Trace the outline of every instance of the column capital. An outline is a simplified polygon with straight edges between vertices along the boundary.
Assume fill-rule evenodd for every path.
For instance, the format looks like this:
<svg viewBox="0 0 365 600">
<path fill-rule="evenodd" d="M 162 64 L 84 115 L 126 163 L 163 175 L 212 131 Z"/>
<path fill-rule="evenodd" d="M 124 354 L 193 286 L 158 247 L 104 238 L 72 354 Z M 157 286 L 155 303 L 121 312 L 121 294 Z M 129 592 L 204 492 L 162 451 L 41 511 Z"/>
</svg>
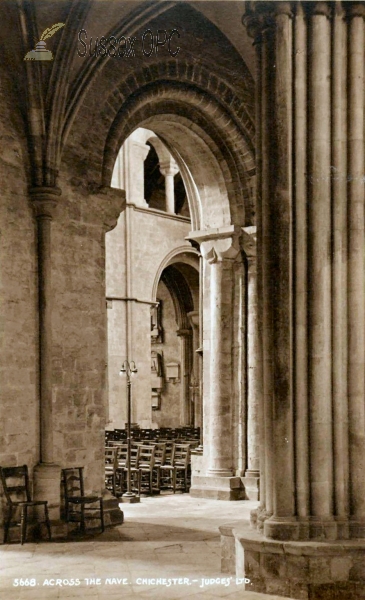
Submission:
<svg viewBox="0 0 365 600">
<path fill-rule="evenodd" d="M 262 42 L 264 31 L 271 29 L 273 25 L 272 14 L 272 9 L 271 2 L 255 2 L 246 2 L 246 7 L 242 19 L 242 23 L 247 30 L 249 36 L 254 39 L 254 44 L 258 44 Z"/>
<path fill-rule="evenodd" d="M 103 209 L 103 225 L 106 232 L 110 231 L 116 227 L 119 216 L 126 206 L 126 194 L 125 190 L 114 188 L 107 186 L 101 186 L 94 190 L 94 194 L 103 197 L 101 200 Z"/>
<path fill-rule="evenodd" d="M 139 158 L 143 161 L 145 161 L 150 150 L 150 147 L 146 144 L 137 140 L 129 140 L 130 144 L 130 148 L 134 155 Z"/>
<path fill-rule="evenodd" d="M 256 238 L 256 226 L 252 226 L 248 227 L 243 227 L 242 229 L 241 242 L 241 246 L 245 254 L 248 259 L 256 257 L 256 249 L 257 245 Z"/>
<path fill-rule="evenodd" d="M 188 239 L 192 239 L 199 243 L 202 255 L 207 260 L 210 265 L 225 260 L 230 260 L 234 261 L 240 253 L 239 239 L 241 234 L 241 228 L 234 225 L 230 225 L 208 230 L 190 232 Z"/>
<path fill-rule="evenodd" d="M 179 168 L 175 160 L 171 157 L 167 160 L 159 163 L 160 171 L 163 176 L 174 176 L 179 172 Z"/>
<path fill-rule="evenodd" d="M 188 317 L 193 327 L 198 327 L 199 325 L 199 311 L 197 310 L 193 311 L 191 311 L 187 313 L 187 317 Z"/>
<path fill-rule="evenodd" d="M 308 2 L 307 5 L 310 11 L 311 15 L 322 15 L 327 17 L 330 18 L 332 13 L 332 3 L 327 1 L 317 1 L 315 2 Z"/>
<path fill-rule="evenodd" d="M 365 7 L 364 2 L 356 1 L 352 1 L 354 2 L 349 2 L 343 3 L 344 5 L 344 9 L 346 10 L 346 14 L 348 18 L 360 17 L 365 18 Z"/>
<path fill-rule="evenodd" d="M 42 186 L 29 189 L 30 198 L 37 218 L 46 218 L 52 220 L 55 216 L 58 203 L 58 199 L 62 193 L 61 189 L 57 187 L 49 187 Z"/>
<path fill-rule="evenodd" d="M 263 42 L 263 34 L 275 28 L 275 18 L 281 15 L 285 15 L 291 19 L 293 16 L 296 2 L 284 1 L 279 2 L 265 1 L 252 1 L 250 2 L 246 2 L 246 9 L 242 19 L 242 23 L 246 28 L 249 36 L 255 39 L 255 44 Z"/>
</svg>

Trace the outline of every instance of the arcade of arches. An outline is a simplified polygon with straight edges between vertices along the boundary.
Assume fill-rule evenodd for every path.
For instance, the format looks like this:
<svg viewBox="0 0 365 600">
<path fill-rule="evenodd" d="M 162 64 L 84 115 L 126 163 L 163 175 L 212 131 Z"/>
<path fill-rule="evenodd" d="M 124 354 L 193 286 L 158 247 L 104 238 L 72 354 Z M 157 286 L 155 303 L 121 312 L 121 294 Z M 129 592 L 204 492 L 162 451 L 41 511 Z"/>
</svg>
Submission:
<svg viewBox="0 0 365 600">
<path fill-rule="evenodd" d="M 192 497 L 258 501 L 249 524 L 242 521 L 222 527 L 222 569 L 251 579 L 251 589 L 298 598 L 363 598 L 365 586 L 365 397 L 364 24 L 364 2 L 272 2 L 72 0 L 1 2 L 0 131 L 1 210 L 0 215 L 1 310 L 0 465 L 28 465 L 35 498 L 48 498 L 55 539 L 64 535 L 59 484 L 62 467 L 83 464 L 87 492 L 103 493 L 106 525 L 121 522 L 119 503 L 104 487 L 104 430 L 125 426 L 125 386 L 118 374 L 124 359 L 135 360 L 139 372 L 134 384 L 133 420 L 146 428 L 185 425 L 201 426 L 203 446 L 192 456 Z M 46 41 L 54 61 L 22 60 L 52 23 L 65 25 Z M 94 44 L 101 39 L 128 37 L 129 52 L 118 56 Z M 175 30 L 171 43 L 152 44 L 149 54 L 142 43 L 147 29 L 152 41 Z M 169 380 L 166 369 L 172 365 L 179 375 Z"/>
</svg>

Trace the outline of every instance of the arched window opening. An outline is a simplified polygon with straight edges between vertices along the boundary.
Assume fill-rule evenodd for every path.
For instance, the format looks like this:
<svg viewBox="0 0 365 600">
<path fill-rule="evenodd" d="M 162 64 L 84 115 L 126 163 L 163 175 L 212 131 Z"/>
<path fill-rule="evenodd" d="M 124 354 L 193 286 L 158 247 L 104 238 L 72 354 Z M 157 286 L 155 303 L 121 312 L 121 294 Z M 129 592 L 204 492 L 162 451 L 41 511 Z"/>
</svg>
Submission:
<svg viewBox="0 0 365 600">
<path fill-rule="evenodd" d="M 144 179 L 145 199 L 149 207 L 160 210 L 165 210 L 166 206 L 165 195 L 165 179 L 160 171 L 159 164 L 159 159 L 156 151 L 153 145 L 148 141 L 146 145 L 150 148 L 150 149 L 144 163 Z"/>
</svg>

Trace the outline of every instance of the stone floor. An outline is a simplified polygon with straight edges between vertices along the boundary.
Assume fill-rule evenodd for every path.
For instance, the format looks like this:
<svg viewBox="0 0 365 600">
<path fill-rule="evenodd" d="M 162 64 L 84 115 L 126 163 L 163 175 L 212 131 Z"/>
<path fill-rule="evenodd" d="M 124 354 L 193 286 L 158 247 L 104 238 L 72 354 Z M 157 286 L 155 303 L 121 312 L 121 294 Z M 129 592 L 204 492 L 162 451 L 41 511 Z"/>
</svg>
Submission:
<svg viewBox="0 0 365 600">
<path fill-rule="evenodd" d="M 63 542 L 26 543 L 23 547 L 18 544 L 9 544 L 0 547 L 0 599 L 5 600 L 35 600 L 63 598 L 75 598 L 119 600 L 140 599 L 187 599 L 215 600 L 219 598 L 250 600 L 284 600 L 276 596 L 259 594 L 244 590 L 244 584 L 238 583 L 234 577 L 220 575 L 220 542 L 218 525 L 237 519 L 246 519 L 255 502 L 235 502 L 195 499 L 186 494 L 170 494 L 152 498 L 143 496 L 140 504 L 124 505 L 125 523 L 104 533 Z"/>
</svg>

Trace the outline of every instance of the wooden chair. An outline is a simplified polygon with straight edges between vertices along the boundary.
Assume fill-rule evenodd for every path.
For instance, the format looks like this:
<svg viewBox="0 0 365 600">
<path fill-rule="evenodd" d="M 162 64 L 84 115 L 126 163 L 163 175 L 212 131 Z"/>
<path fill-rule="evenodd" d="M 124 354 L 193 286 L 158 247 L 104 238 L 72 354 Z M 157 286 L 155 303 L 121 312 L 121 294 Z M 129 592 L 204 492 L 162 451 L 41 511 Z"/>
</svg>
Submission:
<svg viewBox="0 0 365 600">
<path fill-rule="evenodd" d="M 121 444 L 117 446 L 116 461 L 116 485 L 118 493 L 122 494 L 127 488 L 127 476 L 128 464 L 127 462 L 128 448 L 127 444 Z M 131 481 L 132 489 L 139 490 L 139 474 L 137 466 L 140 445 L 132 445 L 131 450 Z"/>
<path fill-rule="evenodd" d="M 151 495 L 153 492 L 153 476 L 155 460 L 155 445 L 143 445 L 139 447 L 139 455 L 137 465 L 138 470 L 139 474 L 139 494 L 144 483 L 147 482 L 148 491 Z"/>
<path fill-rule="evenodd" d="M 62 469 L 62 480 L 64 492 L 66 522 L 76 522 L 80 523 L 80 528 L 83 533 L 85 530 L 86 515 L 90 515 L 90 517 L 100 519 L 102 533 L 104 529 L 103 500 L 101 496 L 85 496 L 84 490 L 83 473 L 83 467 L 74 467 L 70 468 Z M 94 506 L 98 503 L 98 507 Z"/>
<path fill-rule="evenodd" d="M 28 521 L 28 509 L 39 506 L 44 506 L 45 521 L 48 532 L 49 540 L 51 540 L 51 531 L 48 510 L 48 502 L 42 500 L 32 501 L 31 496 L 28 469 L 27 465 L 15 467 L 0 467 L 0 475 L 9 513 L 4 526 L 4 544 L 7 542 L 9 530 L 11 526 L 17 526 L 20 524 L 21 529 L 20 531 L 21 535 L 20 540 L 22 545 L 26 540 L 26 536 Z M 20 521 L 11 522 L 18 507 L 20 510 Z"/>
<path fill-rule="evenodd" d="M 188 491 L 188 473 L 190 461 L 190 448 L 189 444 L 183 444 L 175 443 L 173 447 L 171 462 L 171 464 L 165 464 L 160 466 L 160 469 L 163 476 L 168 479 L 169 483 L 172 488 L 174 493 L 176 492 L 178 480 L 181 488 L 186 492 Z"/>
<path fill-rule="evenodd" d="M 155 445 L 154 473 L 156 477 L 155 479 L 158 492 L 160 492 L 161 488 L 161 474 L 160 467 L 166 463 L 166 443 L 160 442 L 156 442 Z"/>
<path fill-rule="evenodd" d="M 105 481 L 107 489 L 111 485 L 111 490 L 114 496 L 116 492 L 116 479 L 117 461 L 117 457 L 116 455 L 117 451 L 117 447 L 105 447 Z"/>
</svg>

